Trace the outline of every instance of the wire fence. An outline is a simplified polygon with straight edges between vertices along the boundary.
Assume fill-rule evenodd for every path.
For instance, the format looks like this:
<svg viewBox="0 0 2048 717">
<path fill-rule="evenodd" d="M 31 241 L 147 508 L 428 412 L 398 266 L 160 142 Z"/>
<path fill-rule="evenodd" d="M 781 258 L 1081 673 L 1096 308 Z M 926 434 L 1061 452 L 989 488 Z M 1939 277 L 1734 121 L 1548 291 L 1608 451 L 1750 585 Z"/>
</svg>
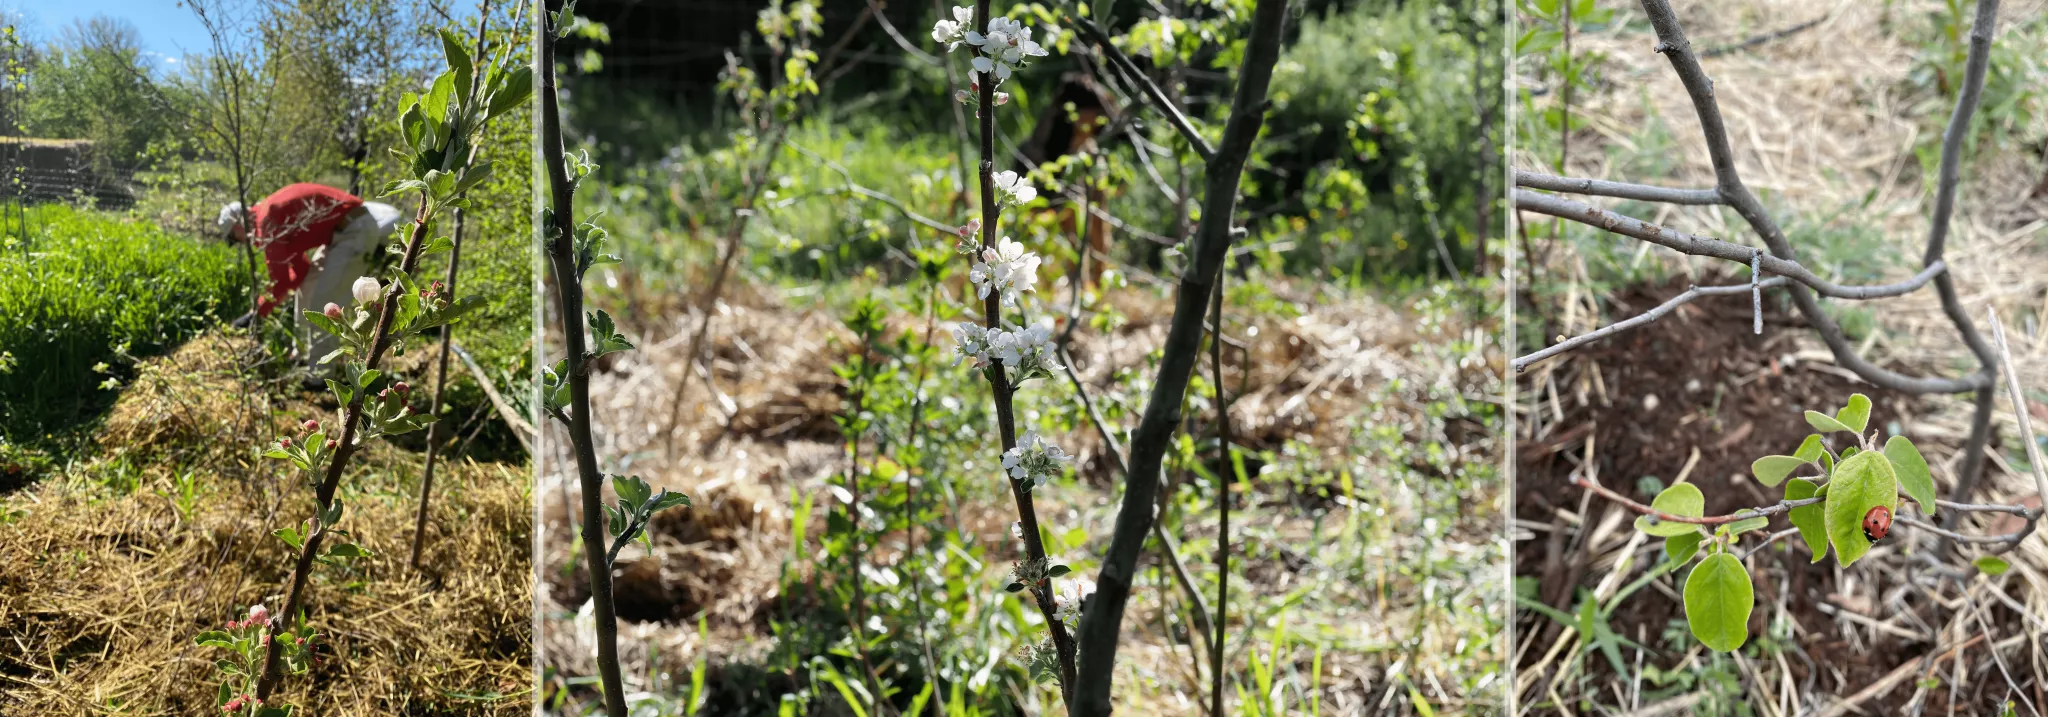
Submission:
<svg viewBox="0 0 2048 717">
<path fill-rule="evenodd" d="M 140 185 L 136 180 L 134 168 L 118 167 L 94 160 L 92 143 L 84 140 L 53 140 L 7 137 L 0 137 L 0 201 L 15 205 L 45 202 L 64 202 L 86 204 L 109 209 L 125 209 L 134 205 L 140 193 Z"/>
</svg>

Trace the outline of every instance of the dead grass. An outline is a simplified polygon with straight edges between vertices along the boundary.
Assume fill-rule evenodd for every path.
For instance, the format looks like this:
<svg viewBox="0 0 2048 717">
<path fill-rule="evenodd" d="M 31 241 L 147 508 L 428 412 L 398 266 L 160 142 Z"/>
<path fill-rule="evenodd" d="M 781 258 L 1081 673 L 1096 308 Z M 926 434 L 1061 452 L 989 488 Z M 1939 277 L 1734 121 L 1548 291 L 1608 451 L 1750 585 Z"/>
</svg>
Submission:
<svg viewBox="0 0 2048 717">
<path fill-rule="evenodd" d="M 257 461 L 248 447 L 267 415 L 262 393 L 247 391 L 234 376 L 248 344 L 207 333 L 167 356 L 146 361 L 107 419 L 99 455 L 5 498 L 0 525 L 0 644 L 0 713 L 184 715 L 210 712 L 215 688 L 213 657 L 190 640 L 260 602 L 276 606 L 292 555 L 268 530 L 309 516 L 310 490 Z M 370 447 L 365 467 L 351 471 L 347 525 L 375 556 L 347 573 L 325 567 L 315 574 L 309 619 L 325 636 L 319 666 L 287 684 L 283 695 L 316 715 L 518 715 L 530 711 L 530 505 L 524 468 L 464 461 L 445 465 L 424 577 L 404 568 L 412 533 L 412 490 L 393 478 L 417 471 L 420 457 L 381 443 Z M 295 394 L 276 407 L 277 426 L 332 412 Z M 179 506 L 179 477 L 193 475 L 197 499 Z M 105 475 L 134 475 L 134 490 L 109 490 Z"/>
</svg>

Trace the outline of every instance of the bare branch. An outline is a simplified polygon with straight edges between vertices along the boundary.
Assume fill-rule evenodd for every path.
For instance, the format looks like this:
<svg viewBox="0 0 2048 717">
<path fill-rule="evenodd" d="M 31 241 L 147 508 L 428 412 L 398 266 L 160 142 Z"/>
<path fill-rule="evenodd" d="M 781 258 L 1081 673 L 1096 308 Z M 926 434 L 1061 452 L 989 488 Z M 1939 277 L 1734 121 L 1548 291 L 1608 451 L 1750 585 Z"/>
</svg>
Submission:
<svg viewBox="0 0 2048 717">
<path fill-rule="evenodd" d="M 2042 453 L 2035 439 L 2030 419 L 2028 405 L 2012 362 L 2011 355 L 2001 323 L 1997 317 L 1995 307 L 1986 306 L 1987 320 L 1991 327 L 1999 353 L 2000 365 L 2006 378 L 2006 386 L 2027 455 L 2037 490 L 2037 496 L 2041 498 L 2044 506 L 2048 506 L 2048 467 L 2044 467 Z"/>
<path fill-rule="evenodd" d="M 1756 252 L 1753 247 L 1710 238 L 1696 236 L 1579 202 L 1551 195 L 1519 189 L 1513 193 L 1517 208 L 1574 221 L 1669 248 L 1686 254 L 1727 260 L 1744 264 L 1750 263 Z M 1899 296 L 1916 290 L 1947 269 L 1944 262 L 1936 261 L 1911 279 L 1897 283 L 1873 286 L 1844 286 L 1827 281 L 1797 262 L 1767 253 L 1759 261 L 1765 273 L 1786 277 L 1805 285 L 1821 295 L 1833 298 L 1861 300 Z"/>
<path fill-rule="evenodd" d="M 1704 287 L 1693 286 L 1686 291 L 1643 313 L 1579 336 L 1570 338 L 1544 349 L 1516 359 L 1511 364 L 1518 374 L 1530 365 L 1555 355 L 1599 341 L 1624 331 L 1652 323 L 1679 307 L 1703 296 L 1732 295 L 1751 291 L 1751 284 Z M 1761 288 L 1773 288 L 1782 286 L 1790 280 L 1785 277 L 1775 276 L 1758 283 Z"/>
<path fill-rule="evenodd" d="M 1142 72 L 1129 57 L 1114 45 L 1106 32 L 1089 18 L 1074 16 L 1074 20 L 1091 42 L 1098 44 L 1113 66 L 1122 73 L 1131 84 L 1140 88 L 1153 105 L 1184 138 L 1205 162 L 1213 161 L 1216 151 L 1165 93 Z"/>
<path fill-rule="evenodd" d="M 1711 188 L 1699 189 L 1679 189 L 1585 178 L 1563 177 L 1521 170 L 1515 170 L 1515 186 L 1551 191 L 1686 205 L 1715 205 L 1724 204 L 1717 190 Z"/>
</svg>

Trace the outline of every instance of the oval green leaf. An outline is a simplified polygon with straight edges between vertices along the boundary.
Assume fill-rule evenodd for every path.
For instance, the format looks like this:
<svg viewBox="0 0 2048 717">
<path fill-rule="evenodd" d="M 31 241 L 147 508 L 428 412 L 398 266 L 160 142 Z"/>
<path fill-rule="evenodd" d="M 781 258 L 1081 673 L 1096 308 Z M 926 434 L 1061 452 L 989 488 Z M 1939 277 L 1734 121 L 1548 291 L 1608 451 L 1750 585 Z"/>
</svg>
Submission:
<svg viewBox="0 0 2048 717">
<path fill-rule="evenodd" d="M 2005 560 L 1997 556 L 1987 555 L 1976 559 L 1973 563 L 1979 571 L 1989 576 L 1996 576 L 2004 573 L 2010 568 L 2010 564 Z"/>
<path fill-rule="evenodd" d="M 1705 538 L 1704 534 L 1696 531 L 1666 538 L 1664 549 L 1668 559 L 1675 564 L 1681 565 L 1689 561 L 1697 554 L 1700 545 Z"/>
<path fill-rule="evenodd" d="M 1883 453 L 1894 469 L 1901 490 L 1919 504 L 1922 513 L 1931 516 L 1936 514 L 1935 490 L 1929 467 L 1923 456 L 1908 438 L 1896 435 L 1889 438 L 1883 449 Z"/>
<path fill-rule="evenodd" d="M 1707 557 L 1688 577 L 1683 595 L 1688 626 L 1693 635 L 1709 648 L 1720 652 L 1731 652 L 1740 648 L 1747 639 L 1747 622 L 1754 605 L 1753 587 L 1746 570 L 1734 556 L 1725 552 Z"/>
<path fill-rule="evenodd" d="M 1818 461 L 1825 452 L 1822 435 L 1817 434 L 1810 434 L 1800 445 L 1793 455 L 1803 462 L 1810 463 Z"/>
<path fill-rule="evenodd" d="M 1831 432 L 1855 432 L 1854 430 L 1834 418 L 1818 412 L 1809 410 L 1804 413 L 1807 422 L 1816 430 L 1824 433 Z"/>
<path fill-rule="evenodd" d="M 1752 465 L 1752 472 L 1758 481 L 1767 486 L 1776 487 L 1794 470 L 1808 462 L 1794 456 L 1768 455 L 1755 460 Z"/>
<path fill-rule="evenodd" d="M 1862 431 L 1866 430 L 1871 410 L 1871 401 L 1866 395 L 1858 393 L 1852 395 L 1849 399 L 1846 406 L 1836 415 L 1837 422 L 1860 434 Z"/>
<path fill-rule="evenodd" d="M 1895 507 L 1898 495 L 1898 481 L 1889 460 L 1877 452 L 1862 452 L 1843 460 L 1839 465 L 1829 485 L 1829 494 L 1824 505 L 1826 531 L 1839 563 L 1846 567 L 1867 553 L 1872 544 L 1863 534 L 1862 520 L 1872 508 L 1879 506 Z"/>
<path fill-rule="evenodd" d="M 1799 535 L 1810 551 L 1813 563 L 1820 562 L 1828 553 L 1828 542 L 1825 530 L 1824 504 L 1818 503 L 1792 508 L 1788 513 L 1789 520 L 1799 531 Z M 1785 484 L 1784 500 L 1790 501 L 1821 497 L 1825 490 L 1818 488 L 1816 483 L 1807 479 L 1793 479 Z"/>
<path fill-rule="evenodd" d="M 1704 497 L 1698 487 L 1687 483 L 1681 483 L 1665 489 L 1654 499 L 1651 508 L 1661 512 L 1682 517 L 1701 517 L 1704 513 Z M 1635 528 L 1652 536 L 1669 537 L 1698 532 L 1701 528 L 1697 524 L 1669 521 L 1658 521 L 1652 516 L 1647 515 L 1636 518 Z"/>
</svg>

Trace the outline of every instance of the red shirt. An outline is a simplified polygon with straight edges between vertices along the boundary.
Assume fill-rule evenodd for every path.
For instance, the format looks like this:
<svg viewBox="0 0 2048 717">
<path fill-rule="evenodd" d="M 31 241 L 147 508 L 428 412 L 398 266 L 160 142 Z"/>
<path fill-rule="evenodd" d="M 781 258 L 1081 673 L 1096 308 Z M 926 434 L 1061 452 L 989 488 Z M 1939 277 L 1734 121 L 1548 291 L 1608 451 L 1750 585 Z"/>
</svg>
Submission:
<svg viewBox="0 0 2048 717">
<path fill-rule="evenodd" d="M 287 186 L 273 193 L 257 204 L 252 213 L 256 246 L 263 248 L 271 284 L 267 295 L 258 299 L 258 315 L 267 315 L 275 306 L 304 282 L 310 269 L 307 251 L 331 244 L 338 225 L 353 211 L 363 205 L 362 200 L 343 191 L 317 184 L 301 183 Z"/>
</svg>

